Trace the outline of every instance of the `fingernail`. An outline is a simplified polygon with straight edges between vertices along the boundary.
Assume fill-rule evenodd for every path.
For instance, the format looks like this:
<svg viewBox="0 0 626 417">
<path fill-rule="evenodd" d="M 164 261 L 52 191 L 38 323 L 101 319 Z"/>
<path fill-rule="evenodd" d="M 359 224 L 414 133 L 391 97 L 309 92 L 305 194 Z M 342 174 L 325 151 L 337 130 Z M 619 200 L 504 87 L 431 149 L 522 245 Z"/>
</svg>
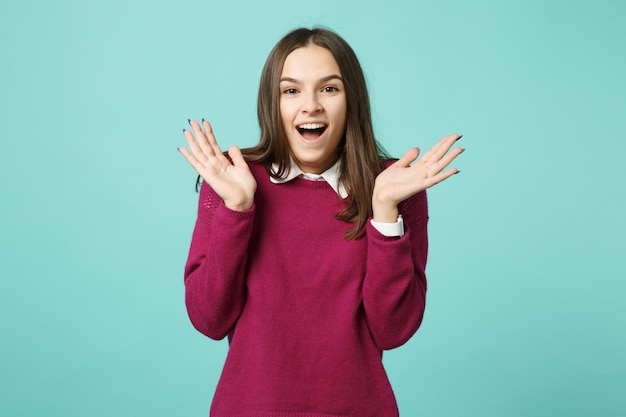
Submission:
<svg viewBox="0 0 626 417">
<path fill-rule="evenodd" d="M 176 149 L 179 150 L 177 151 L 182 152 L 180 150 L 181 148 L 180 147 Z"/>
<path fill-rule="evenodd" d="M 187 130 L 183 128 L 182 130 L 184 134 L 186 131 Z"/>
<path fill-rule="evenodd" d="M 204 117 L 202 120 L 203 124 L 205 121 Z"/>
<path fill-rule="evenodd" d="M 465 148 L 461 148 L 460 154 L 461 152 L 462 154 L 465 150 Z"/>
<path fill-rule="evenodd" d="M 461 172 L 460 170 L 456 172 L 455 172 L 454 176 L 455 175 Z"/>
<path fill-rule="evenodd" d="M 463 137 L 463 135 L 459 135 L 459 137 L 455 140 L 457 141 Z"/>
<path fill-rule="evenodd" d="M 191 126 L 191 119 L 188 119 L 188 122 Z"/>
</svg>

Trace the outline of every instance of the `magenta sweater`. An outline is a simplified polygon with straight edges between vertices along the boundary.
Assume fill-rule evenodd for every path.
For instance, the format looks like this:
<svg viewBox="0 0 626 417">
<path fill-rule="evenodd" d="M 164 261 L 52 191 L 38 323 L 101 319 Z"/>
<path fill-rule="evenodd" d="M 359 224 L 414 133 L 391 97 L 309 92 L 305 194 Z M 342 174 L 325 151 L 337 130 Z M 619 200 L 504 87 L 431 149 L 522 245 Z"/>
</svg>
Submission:
<svg viewBox="0 0 626 417">
<path fill-rule="evenodd" d="M 406 234 L 400 238 L 385 237 L 368 223 L 366 236 L 357 240 L 346 240 L 343 235 L 352 226 L 333 217 L 346 205 L 326 182 L 297 178 L 285 184 L 272 184 L 262 165 L 249 163 L 258 184 L 254 206 L 246 212 L 230 211 L 206 183 L 201 187 L 198 215 L 185 272 L 186 301 L 189 317 L 197 330 L 216 340 L 231 336 L 229 351 L 211 408 L 211 417 L 392 417 L 398 415 L 397 404 L 382 364 L 382 350 L 395 348 L 407 342 L 419 327 L 424 313 L 426 288 L 425 269 L 427 254 L 427 202 L 425 191 L 402 203 L 399 208 L 404 218 Z"/>
</svg>

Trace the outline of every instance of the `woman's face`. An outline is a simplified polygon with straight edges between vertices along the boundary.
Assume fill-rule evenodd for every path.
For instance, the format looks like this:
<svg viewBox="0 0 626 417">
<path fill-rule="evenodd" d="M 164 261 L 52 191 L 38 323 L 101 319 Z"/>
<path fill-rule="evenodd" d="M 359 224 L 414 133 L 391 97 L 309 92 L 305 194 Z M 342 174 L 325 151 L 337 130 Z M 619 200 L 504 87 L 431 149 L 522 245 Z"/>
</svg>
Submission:
<svg viewBox="0 0 626 417">
<path fill-rule="evenodd" d="M 293 159 L 303 172 L 319 174 L 331 167 L 339 157 L 338 147 L 344 135 L 346 124 L 346 97 L 341 73 L 333 55 L 325 48 L 312 44 L 293 50 L 285 60 L 280 79 L 280 112 L 283 128 L 286 135 Z"/>
</svg>

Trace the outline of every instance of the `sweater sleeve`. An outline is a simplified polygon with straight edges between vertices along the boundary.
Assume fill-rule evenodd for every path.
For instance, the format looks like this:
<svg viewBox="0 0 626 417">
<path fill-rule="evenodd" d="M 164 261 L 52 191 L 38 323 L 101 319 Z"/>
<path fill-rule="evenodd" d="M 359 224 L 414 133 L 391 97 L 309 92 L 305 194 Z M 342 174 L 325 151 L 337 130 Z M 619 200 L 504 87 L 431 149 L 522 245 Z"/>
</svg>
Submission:
<svg viewBox="0 0 626 417">
<path fill-rule="evenodd" d="M 407 342 L 417 330 L 421 324 L 425 308 L 426 282 L 425 270 L 428 250 L 427 224 L 428 216 L 426 191 L 422 191 L 399 205 L 399 212 L 403 215 L 406 231 L 403 237 L 386 237 L 376 230 L 370 223 L 367 227 L 368 251 L 367 270 L 363 286 L 363 303 L 366 317 L 370 331 L 378 347 L 383 350 L 396 348 Z"/>
<path fill-rule="evenodd" d="M 204 181 L 200 189 L 198 215 L 193 234 L 189 254 L 184 273 L 186 307 L 191 321 L 195 328 L 212 339 L 219 340 L 225 337 L 233 328 L 245 303 L 245 272 L 248 248 L 253 226 L 255 207 L 243 212 L 230 210 L 224 204 L 222 200 Z"/>
</svg>

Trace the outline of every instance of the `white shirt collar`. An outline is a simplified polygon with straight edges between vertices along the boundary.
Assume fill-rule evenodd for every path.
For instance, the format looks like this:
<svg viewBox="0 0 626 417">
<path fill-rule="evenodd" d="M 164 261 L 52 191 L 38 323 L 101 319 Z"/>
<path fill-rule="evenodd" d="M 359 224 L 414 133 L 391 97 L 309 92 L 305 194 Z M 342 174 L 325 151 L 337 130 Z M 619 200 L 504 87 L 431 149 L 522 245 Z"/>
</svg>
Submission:
<svg viewBox="0 0 626 417">
<path fill-rule="evenodd" d="M 306 179 L 313 180 L 325 180 L 342 199 L 348 198 L 348 194 L 343 183 L 339 181 L 339 161 L 322 173 L 318 174 L 304 173 L 298 166 L 292 158 L 289 171 L 286 177 L 277 179 L 270 176 L 271 183 L 280 184 L 288 182 L 296 178 L 301 176 Z M 278 164 L 273 163 L 272 166 L 272 170 L 277 173 L 278 170 Z"/>
</svg>

